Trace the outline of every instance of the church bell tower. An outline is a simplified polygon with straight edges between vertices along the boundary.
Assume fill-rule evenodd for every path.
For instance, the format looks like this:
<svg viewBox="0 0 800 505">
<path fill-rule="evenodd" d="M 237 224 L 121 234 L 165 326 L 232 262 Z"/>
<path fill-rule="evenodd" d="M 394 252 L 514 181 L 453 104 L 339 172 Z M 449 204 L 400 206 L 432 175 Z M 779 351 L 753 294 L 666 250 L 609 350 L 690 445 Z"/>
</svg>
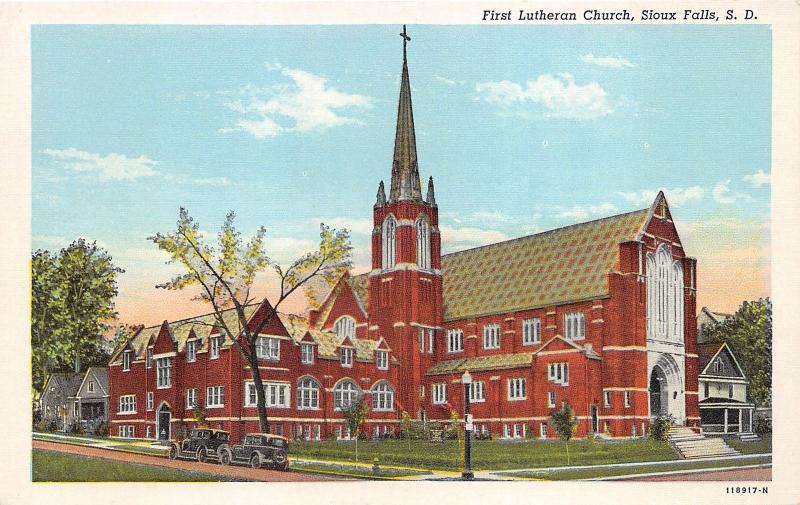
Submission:
<svg viewBox="0 0 800 505">
<path fill-rule="evenodd" d="M 414 418 L 425 418 L 426 391 L 419 386 L 424 384 L 424 373 L 431 365 L 444 340 L 441 334 L 442 310 L 441 244 L 438 223 L 438 213 L 432 176 L 428 182 L 426 197 L 422 197 L 417 155 L 407 57 L 407 45 L 410 40 L 404 24 L 401 35 L 403 39 L 403 59 L 390 187 L 388 199 L 383 181 L 379 185 L 373 212 L 374 224 L 372 239 L 372 268 L 369 278 L 369 325 L 371 339 L 384 338 L 401 364 L 400 384 L 397 397 L 401 409 L 406 411 Z"/>
</svg>

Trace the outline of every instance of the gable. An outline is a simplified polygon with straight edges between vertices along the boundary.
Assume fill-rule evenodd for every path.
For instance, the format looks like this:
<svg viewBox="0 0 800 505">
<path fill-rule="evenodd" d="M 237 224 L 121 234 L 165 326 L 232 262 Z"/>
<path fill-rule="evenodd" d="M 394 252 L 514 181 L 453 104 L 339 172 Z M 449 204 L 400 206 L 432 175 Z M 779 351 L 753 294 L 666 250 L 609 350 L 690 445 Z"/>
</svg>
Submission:
<svg viewBox="0 0 800 505">
<path fill-rule="evenodd" d="M 153 355 L 172 352 L 176 352 L 176 347 L 171 330 L 167 321 L 164 321 L 157 334 L 152 344 L 153 346 Z"/>
<path fill-rule="evenodd" d="M 719 348 L 717 353 L 709 359 L 702 371 L 701 375 L 718 377 L 737 378 L 745 378 L 744 374 L 727 344 L 722 344 Z"/>
<path fill-rule="evenodd" d="M 583 348 L 560 335 L 556 335 L 546 342 L 536 351 L 532 354 L 537 355 L 560 352 L 583 352 Z"/>
<path fill-rule="evenodd" d="M 681 241 L 674 223 L 668 203 L 662 191 L 659 193 L 648 211 L 648 215 L 644 225 L 636 238 L 640 240 L 644 236 L 657 237 L 674 244 L 678 244 L 682 248 Z"/>
<path fill-rule="evenodd" d="M 608 273 L 618 268 L 620 244 L 634 239 L 640 231 L 648 214 L 649 208 L 558 229 L 442 256 L 444 321 L 446 321 L 599 298 L 608 296 Z"/>
<path fill-rule="evenodd" d="M 321 306 L 317 323 L 317 328 L 328 328 L 332 327 L 336 320 L 343 316 L 348 316 L 354 319 L 358 323 L 363 323 L 367 322 L 367 314 L 359 298 L 355 293 L 349 280 L 349 274 L 344 274 Z"/>
</svg>

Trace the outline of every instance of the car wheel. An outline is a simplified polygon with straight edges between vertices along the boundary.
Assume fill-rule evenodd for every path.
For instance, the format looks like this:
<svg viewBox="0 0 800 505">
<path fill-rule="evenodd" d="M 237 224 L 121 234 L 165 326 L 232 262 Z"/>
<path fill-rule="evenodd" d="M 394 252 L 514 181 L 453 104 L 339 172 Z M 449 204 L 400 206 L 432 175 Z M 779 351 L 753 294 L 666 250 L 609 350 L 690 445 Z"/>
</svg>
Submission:
<svg viewBox="0 0 800 505">
<path fill-rule="evenodd" d="M 273 452 L 273 463 L 275 468 L 282 471 L 286 470 L 289 466 L 288 461 L 288 456 L 285 450 L 280 449 Z"/>
<path fill-rule="evenodd" d="M 259 454 L 256 453 L 251 456 L 250 461 L 250 467 L 256 469 L 261 468 L 261 460 Z"/>
<path fill-rule="evenodd" d="M 206 462 L 208 457 L 206 447 L 202 446 L 197 449 L 196 456 L 197 461 L 201 463 L 205 463 Z"/>
<path fill-rule="evenodd" d="M 225 466 L 230 465 L 232 457 L 231 452 L 228 448 L 224 448 L 220 450 L 219 455 L 219 460 L 220 464 Z"/>
<path fill-rule="evenodd" d="M 170 446 L 168 453 L 168 458 L 172 460 L 173 460 L 177 459 L 179 454 L 179 450 L 177 446 L 173 444 L 173 445 Z"/>
</svg>

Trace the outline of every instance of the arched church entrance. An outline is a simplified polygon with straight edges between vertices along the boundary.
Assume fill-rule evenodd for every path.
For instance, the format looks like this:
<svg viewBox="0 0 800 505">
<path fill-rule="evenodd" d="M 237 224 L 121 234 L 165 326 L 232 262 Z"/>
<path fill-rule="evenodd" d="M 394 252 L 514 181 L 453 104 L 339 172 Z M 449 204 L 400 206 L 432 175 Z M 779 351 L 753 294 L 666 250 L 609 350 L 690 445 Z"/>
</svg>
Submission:
<svg viewBox="0 0 800 505">
<path fill-rule="evenodd" d="M 666 375 L 661 367 L 657 365 L 653 369 L 650 378 L 649 388 L 650 396 L 650 414 L 654 417 L 662 415 L 666 415 L 668 411 L 667 407 L 669 400 L 667 392 L 666 394 L 667 384 L 667 380 Z"/>
<path fill-rule="evenodd" d="M 663 353 L 658 358 L 650 371 L 649 380 L 649 398 L 650 416 L 653 418 L 664 415 L 671 415 L 679 425 L 685 423 L 685 396 L 683 375 L 677 361 L 671 354 Z"/>
</svg>

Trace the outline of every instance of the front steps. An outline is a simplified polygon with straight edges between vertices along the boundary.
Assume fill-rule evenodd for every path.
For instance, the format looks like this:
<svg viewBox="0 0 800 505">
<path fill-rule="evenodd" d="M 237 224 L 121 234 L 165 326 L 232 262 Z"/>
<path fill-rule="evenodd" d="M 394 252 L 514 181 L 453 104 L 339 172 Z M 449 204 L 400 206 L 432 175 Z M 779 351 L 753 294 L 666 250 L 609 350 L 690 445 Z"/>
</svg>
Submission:
<svg viewBox="0 0 800 505">
<path fill-rule="evenodd" d="M 674 426 L 669 430 L 668 439 L 671 445 L 678 451 L 682 458 L 687 459 L 710 458 L 739 455 L 740 453 L 726 444 L 722 438 L 707 438 L 695 432 L 689 428 L 680 426 Z"/>
<path fill-rule="evenodd" d="M 738 439 L 743 442 L 753 442 L 760 441 L 761 439 L 757 434 L 753 433 L 741 433 L 739 434 L 738 435 Z"/>
</svg>

